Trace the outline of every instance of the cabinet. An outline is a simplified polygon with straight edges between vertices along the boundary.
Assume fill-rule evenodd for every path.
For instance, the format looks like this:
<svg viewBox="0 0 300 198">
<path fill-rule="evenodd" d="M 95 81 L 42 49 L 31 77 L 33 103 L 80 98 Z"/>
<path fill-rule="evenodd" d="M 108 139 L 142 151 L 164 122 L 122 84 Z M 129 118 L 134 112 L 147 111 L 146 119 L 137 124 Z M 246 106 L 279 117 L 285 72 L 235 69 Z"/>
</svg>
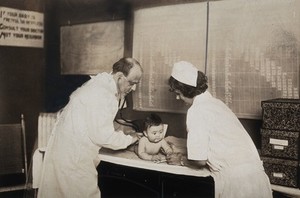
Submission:
<svg viewBox="0 0 300 198">
<path fill-rule="evenodd" d="M 264 101 L 262 101 L 262 127 L 261 131 L 262 139 L 262 158 L 265 170 L 271 182 L 273 190 L 298 197 L 300 195 L 299 186 L 299 169 L 299 144 L 300 122 L 300 99 L 282 99 L 278 98 Z"/>
<path fill-rule="evenodd" d="M 160 198 L 160 180 L 159 182 L 160 177 L 158 172 L 146 170 L 130 167 L 114 164 L 107 162 L 101 162 L 98 167 L 99 179 L 98 179 L 101 192 L 101 197 L 104 198 L 118 197 L 129 198 L 138 198 L 145 197 Z"/>
<path fill-rule="evenodd" d="M 173 197 L 182 198 L 191 198 L 195 197 L 206 198 L 214 198 L 214 182 L 212 177 L 201 177 L 181 175 L 162 172 L 126 166 L 102 161 L 98 167 L 99 177 L 99 186 L 101 190 L 101 194 L 102 198 L 120 198 L 118 197 L 127 198 L 169 198 Z"/>
<path fill-rule="evenodd" d="M 161 197 L 170 198 L 176 197 L 177 198 L 199 198 L 197 197 L 206 198 L 213 198 L 214 196 L 214 182 L 212 177 L 204 177 L 184 176 L 168 174 L 162 174 L 161 177 L 161 184 L 162 190 Z"/>
</svg>

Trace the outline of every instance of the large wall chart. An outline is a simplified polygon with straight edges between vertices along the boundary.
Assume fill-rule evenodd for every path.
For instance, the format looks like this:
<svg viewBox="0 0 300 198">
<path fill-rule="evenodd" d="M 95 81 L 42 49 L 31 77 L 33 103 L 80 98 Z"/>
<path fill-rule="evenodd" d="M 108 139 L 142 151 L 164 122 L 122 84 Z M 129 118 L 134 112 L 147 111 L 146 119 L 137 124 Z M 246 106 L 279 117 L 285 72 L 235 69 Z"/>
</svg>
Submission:
<svg viewBox="0 0 300 198">
<path fill-rule="evenodd" d="M 60 44 L 61 66 L 61 74 L 86 74 L 93 75 L 102 72 L 110 72 L 113 64 L 118 60 L 124 56 L 124 20 L 117 20 L 115 21 L 111 21 L 82 24 L 66 26 L 62 26 L 60 32 L 61 46 Z"/>
<path fill-rule="evenodd" d="M 187 107 L 181 102 L 175 100 L 175 96 L 168 92 L 167 81 L 170 75 L 172 65 L 179 60 L 185 60 L 195 64 L 201 71 L 206 71 L 209 81 L 209 91 L 228 105 L 239 118 L 261 118 L 261 101 L 276 98 L 299 98 L 300 39 L 300 1 L 294 0 L 267 0 L 261 1 L 255 0 L 249 1 L 228 0 L 210 2 L 208 7 L 207 2 L 176 5 L 141 9 L 135 11 L 133 50 L 133 56 L 139 60 L 146 70 L 138 90 L 133 95 L 135 110 L 155 111 L 184 112 Z M 209 9 L 209 17 L 207 21 L 207 9 Z M 207 54 L 207 64 L 205 68 L 205 58 Z M 206 38 L 208 43 L 206 47 Z"/>
<path fill-rule="evenodd" d="M 284 1 L 280 0 L 248 1 L 231 0 L 229 1 L 220 1 L 211 3 L 210 7 L 208 47 L 208 75 L 211 93 L 218 98 L 224 101 L 239 117 L 254 118 L 261 115 L 261 101 L 274 98 L 299 98 L 299 75 L 300 53 L 300 18 L 299 13 L 300 2 L 293 0 Z"/>
<path fill-rule="evenodd" d="M 166 6 L 143 9 L 135 11 L 134 20 L 133 51 L 133 56 L 140 62 L 144 69 L 144 74 L 141 82 L 138 87 L 137 91 L 133 93 L 134 101 L 134 109 L 139 110 L 183 112 L 186 110 L 187 106 L 180 101 L 175 99 L 175 95 L 169 91 L 168 80 L 173 64 L 178 61 L 187 60 L 203 69 L 205 65 L 204 63 L 205 57 L 206 27 L 202 25 L 206 23 L 206 4 L 192 3 L 190 4 Z"/>
</svg>

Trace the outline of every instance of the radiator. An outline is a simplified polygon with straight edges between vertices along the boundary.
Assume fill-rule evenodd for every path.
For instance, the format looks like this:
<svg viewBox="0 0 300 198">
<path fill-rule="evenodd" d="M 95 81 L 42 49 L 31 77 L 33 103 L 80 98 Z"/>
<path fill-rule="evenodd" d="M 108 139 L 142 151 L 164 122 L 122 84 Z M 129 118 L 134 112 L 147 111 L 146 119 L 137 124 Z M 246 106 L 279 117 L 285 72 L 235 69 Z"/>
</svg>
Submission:
<svg viewBox="0 0 300 198">
<path fill-rule="evenodd" d="M 38 123 L 38 148 L 44 148 L 46 147 L 50 136 L 55 123 L 57 118 L 58 113 L 47 113 L 43 112 L 39 114 Z"/>
<path fill-rule="evenodd" d="M 43 160 L 48 141 L 58 116 L 60 112 L 52 113 L 41 112 L 39 115 L 38 120 L 38 147 L 35 151 L 33 155 L 32 164 L 32 188 L 36 190 L 39 186 L 40 180 L 42 173 Z"/>
</svg>

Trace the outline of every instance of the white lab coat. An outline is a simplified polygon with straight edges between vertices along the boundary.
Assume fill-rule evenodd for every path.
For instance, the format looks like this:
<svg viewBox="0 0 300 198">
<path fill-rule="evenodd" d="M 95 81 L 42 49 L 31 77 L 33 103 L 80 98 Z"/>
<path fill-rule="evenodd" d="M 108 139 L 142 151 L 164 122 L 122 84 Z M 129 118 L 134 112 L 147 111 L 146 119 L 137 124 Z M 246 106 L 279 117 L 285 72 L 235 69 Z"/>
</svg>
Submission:
<svg viewBox="0 0 300 198">
<path fill-rule="evenodd" d="M 98 153 L 101 147 L 105 147 L 115 149 L 122 149 L 131 144 L 132 137 L 121 132 L 114 131 L 113 121 L 118 109 L 117 87 L 115 82 L 110 74 L 106 73 L 102 73 L 94 77 L 73 93 L 70 97 L 70 101 L 63 110 L 52 132 L 46 151 L 43 166 L 40 187 L 38 191 L 38 198 L 97 198 L 101 197 L 98 185 L 98 174 L 96 168 L 100 161 Z"/>
<path fill-rule="evenodd" d="M 196 96 L 191 107 L 189 109 L 187 115 L 187 124 L 188 136 L 187 141 L 188 159 L 195 160 L 206 160 L 215 182 L 215 198 L 272 198 L 272 193 L 270 183 L 268 178 L 264 171 L 261 161 L 256 148 L 253 142 L 247 132 L 234 114 L 224 103 L 217 99 L 212 97 L 207 90 L 206 92 Z"/>
</svg>

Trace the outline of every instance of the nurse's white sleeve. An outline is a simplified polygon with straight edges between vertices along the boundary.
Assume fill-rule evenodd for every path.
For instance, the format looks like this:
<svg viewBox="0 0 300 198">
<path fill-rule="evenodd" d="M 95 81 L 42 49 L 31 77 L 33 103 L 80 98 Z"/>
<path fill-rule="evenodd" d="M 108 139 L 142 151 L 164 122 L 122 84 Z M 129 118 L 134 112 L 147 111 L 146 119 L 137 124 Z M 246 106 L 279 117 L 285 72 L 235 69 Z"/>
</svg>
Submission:
<svg viewBox="0 0 300 198">
<path fill-rule="evenodd" d="M 209 124 L 205 118 L 205 116 L 201 115 L 191 112 L 189 112 L 187 116 L 187 128 L 188 132 L 187 137 L 187 143 L 188 159 L 195 160 L 207 160 L 208 158 L 209 144 L 209 131 L 207 127 Z"/>
</svg>

